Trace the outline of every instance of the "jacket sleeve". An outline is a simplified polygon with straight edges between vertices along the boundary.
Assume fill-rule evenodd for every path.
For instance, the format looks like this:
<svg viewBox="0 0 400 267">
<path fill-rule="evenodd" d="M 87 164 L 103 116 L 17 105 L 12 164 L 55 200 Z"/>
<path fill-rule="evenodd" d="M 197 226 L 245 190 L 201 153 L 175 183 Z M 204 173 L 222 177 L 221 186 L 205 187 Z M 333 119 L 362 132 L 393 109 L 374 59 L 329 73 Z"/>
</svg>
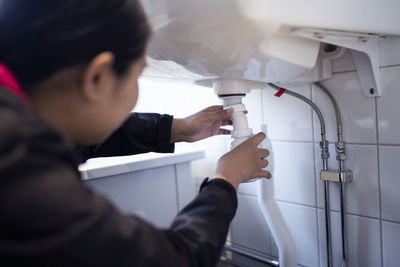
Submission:
<svg viewBox="0 0 400 267">
<path fill-rule="evenodd" d="M 173 121 L 173 117 L 169 115 L 164 115 L 153 113 L 132 113 L 132 115 L 105 141 L 101 144 L 87 147 L 78 147 L 79 152 L 83 160 L 96 157 L 121 156 L 150 152 L 170 153 L 174 151 L 174 144 L 170 144 L 172 121 Z"/>
<path fill-rule="evenodd" d="M 81 184 L 75 172 L 53 161 L 50 166 L 50 161 L 41 161 L 42 166 L 32 169 L 29 179 L 15 179 L 4 188 L 2 197 L 7 199 L 7 205 L 2 212 L 4 216 L 2 220 L 8 222 L 2 225 L 2 229 L 9 239 L 3 237 L 0 241 L 0 258 L 12 266 L 107 266 L 166 267 L 177 266 L 181 267 L 216 266 L 227 235 L 229 224 L 234 216 L 237 206 L 237 196 L 234 188 L 224 180 L 215 179 L 207 183 L 196 198 L 177 215 L 169 229 L 158 229 L 142 219 L 123 215 L 104 198 L 97 195 Z M 21 175 L 26 172 L 20 170 Z M 28 169 L 30 164 L 25 164 Z"/>
</svg>

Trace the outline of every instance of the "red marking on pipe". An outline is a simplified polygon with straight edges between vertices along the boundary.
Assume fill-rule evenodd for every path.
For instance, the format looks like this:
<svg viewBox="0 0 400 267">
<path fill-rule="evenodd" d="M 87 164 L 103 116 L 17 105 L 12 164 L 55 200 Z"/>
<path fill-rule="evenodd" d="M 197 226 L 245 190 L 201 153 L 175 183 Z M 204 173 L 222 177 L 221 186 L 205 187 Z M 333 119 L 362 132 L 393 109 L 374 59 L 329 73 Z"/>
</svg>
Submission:
<svg viewBox="0 0 400 267">
<path fill-rule="evenodd" d="M 286 89 L 282 88 L 280 88 L 280 89 L 275 95 L 276 97 L 280 97 L 285 93 Z"/>
</svg>

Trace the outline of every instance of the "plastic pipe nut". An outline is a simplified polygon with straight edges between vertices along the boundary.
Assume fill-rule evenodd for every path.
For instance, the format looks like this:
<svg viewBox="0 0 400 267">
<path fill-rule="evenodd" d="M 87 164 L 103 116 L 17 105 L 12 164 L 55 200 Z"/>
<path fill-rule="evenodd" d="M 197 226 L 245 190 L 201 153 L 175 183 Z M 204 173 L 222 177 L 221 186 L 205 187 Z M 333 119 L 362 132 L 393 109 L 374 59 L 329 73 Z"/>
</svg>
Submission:
<svg viewBox="0 0 400 267">
<path fill-rule="evenodd" d="M 246 110 L 246 108 L 244 104 L 235 104 L 237 105 L 233 105 L 225 106 L 224 108 L 225 110 L 228 109 L 232 108 L 234 111 L 235 112 L 242 112 Z"/>
</svg>

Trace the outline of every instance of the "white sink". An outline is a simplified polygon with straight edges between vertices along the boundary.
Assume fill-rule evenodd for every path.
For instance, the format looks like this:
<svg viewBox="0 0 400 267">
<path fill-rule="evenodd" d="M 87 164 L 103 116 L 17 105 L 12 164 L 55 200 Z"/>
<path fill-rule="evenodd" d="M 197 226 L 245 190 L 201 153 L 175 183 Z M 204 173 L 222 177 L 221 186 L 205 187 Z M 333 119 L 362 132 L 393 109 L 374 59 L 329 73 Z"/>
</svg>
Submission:
<svg viewBox="0 0 400 267">
<path fill-rule="evenodd" d="M 148 55 L 157 60 L 150 63 L 149 75 L 155 76 L 159 74 L 158 70 L 163 69 L 162 77 L 170 71 L 173 78 L 191 78 L 195 80 L 209 79 L 216 77 L 238 78 L 270 82 L 270 65 L 271 59 L 277 59 L 284 64 L 292 64 L 298 67 L 291 70 L 294 76 L 314 67 L 320 50 L 320 41 L 295 34 L 299 30 L 315 29 L 351 33 L 386 35 L 400 35 L 400 17 L 397 13 L 400 9 L 400 0 L 337 0 L 333 1 L 315 0 L 155 0 L 142 0 L 145 10 L 150 19 L 154 29 L 153 39 L 148 50 Z M 177 66 L 183 66 L 182 71 L 177 71 Z"/>
</svg>

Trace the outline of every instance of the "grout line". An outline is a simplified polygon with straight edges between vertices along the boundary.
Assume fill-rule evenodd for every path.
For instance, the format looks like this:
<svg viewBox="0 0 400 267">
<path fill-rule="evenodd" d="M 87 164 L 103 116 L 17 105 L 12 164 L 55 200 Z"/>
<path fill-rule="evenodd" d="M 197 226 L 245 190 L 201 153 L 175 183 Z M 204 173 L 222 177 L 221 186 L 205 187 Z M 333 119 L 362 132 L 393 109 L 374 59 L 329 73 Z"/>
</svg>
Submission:
<svg viewBox="0 0 400 267">
<path fill-rule="evenodd" d="M 292 140 L 276 139 L 271 139 L 271 142 L 289 143 L 295 143 L 310 144 L 317 143 L 313 141 L 299 140 L 300 141 Z"/>
<path fill-rule="evenodd" d="M 317 162 L 316 155 L 316 147 L 317 146 L 313 145 L 313 163 L 314 169 L 313 173 L 314 173 L 315 194 L 315 199 L 316 207 L 318 206 L 318 192 L 317 171 L 316 160 Z M 321 249 L 320 243 L 319 218 L 318 213 L 318 209 L 316 208 L 316 213 L 317 227 L 316 232 L 317 230 L 317 236 L 318 256 L 318 262 L 321 266 L 321 254 L 320 247 Z M 314 116 L 312 108 L 311 110 L 311 119 L 312 137 L 313 143 L 316 143 L 315 133 Z M 311 82 L 310 85 L 310 89 L 311 99 L 315 104 L 314 93 L 313 95 L 314 90 L 314 86 Z"/>
<path fill-rule="evenodd" d="M 362 215 L 354 213 L 348 212 L 346 212 L 346 215 L 349 215 L 357 217 L 361 217 L 361 218 L 373 220 L 377 221 L 381 220 L 379 218 L 366 215 Z M 336 210 L 331 210 L 331 212 L 336 213 L 339 215 L 340 215 L 340 211 Z M 318 207 L 319 210 L 324 210 L 324 208 L 322 207 Z"/>
<path fill-rule="evenodd" d="M 276 139 L 271 139 L 271 142 L 287 143 L 291 143 L 308 144 L 319 144 L 319 141 L 314 141 L 298 140 L 294 140 Z M 366 143 L 350 142 L 346 142 L 346 145 L 350 145 L 365 146 L 375 146 L 378 144 L 376 143 Z M 389 146 L 400 146 L 400 144 L 380 144 L 378 145 Z M 330 144 L 334 144 L 336 143 L 331 141 Z"/>
<path fill-rule="evenodd" d="M 388 147 L 400 147 L 400 144 L 380 144 L 378 143 L 379 146 Z"/>
<path fill-rule="evenodd" d="M 382 219 L 382 222 L 386 222 L 398 225 L 400 226 L 400 222 L 398 221 L 394 221 L 386 219 Z"/>
<path fill-rule="evenodd" d="M 383 267 L 384 265 L 383 254 L 384 256 L 383 247 L 383 236 L 382 215 L 382 192 L 381 179 L 380 158 L 379 136 L 379 128 L 378 113 L 377 102 L 377 98 L 376 96 L 374 100 L 375 111 L 376 131 L 376 136 L 377 146 L 376 144 L 377 152 L 377 162 L 378 182 L 378 190 L 379 210 L 379 215 L 380 235 L 380 242 L 381 262 L 381 266 Z"/>
<path fill-rule="evenodd" d="M 310 144 L 319 144 L 319 141 L 314 141 L 298 140 L 294 140 L 276 139 L 271 139 L 272 142 L 287 143 L 293 143 Z M 346 145 L 352 145 L 375 146 L 377 145 L 377 143 L 366 143 L 350 142 L 346 142 Z M 387 144 L 386 146 L 400 146 L 400 144 L 395 145 L 397 144 L 391 145 Z M 330 144 L 334 144 L 336 142 L 330 142 Z M 378 144 L 380 145 L 382 145 L 383 144 Z"/>
<path fill-rule="evenodd" d="M 370 146 L 375 146 L 378 144 L 376 143 L 365 143 L 349 142 L 345 142 L 346 145 L 355 145 Z"/>
<path fill-rule="evenodd" d="M 394 64 L 390 65 L 380 66 L 380 69 L 384 69 L 391 68 L 400 67 L 400 64 Z"/>
<path fill-rule="evenodd" d="M 310 208 L 317 209 L 317 208 L 318 207 L 314 206 L 307 204 L 299 203 L 291 201 L 279 199 L 274 199 L 278 202 L 281 202 L 282 203 L 294 205 Z"/>
</svg>

